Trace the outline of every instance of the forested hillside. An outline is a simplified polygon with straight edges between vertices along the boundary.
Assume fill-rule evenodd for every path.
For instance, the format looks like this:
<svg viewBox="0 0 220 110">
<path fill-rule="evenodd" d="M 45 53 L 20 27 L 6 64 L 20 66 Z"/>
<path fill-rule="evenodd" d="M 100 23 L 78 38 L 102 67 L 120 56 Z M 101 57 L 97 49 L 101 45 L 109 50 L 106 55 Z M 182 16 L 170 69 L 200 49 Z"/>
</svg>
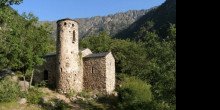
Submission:
<svg viewBox="0 0 220 110">
<path fill-rule="evenodd" d="M 112 15 L 104 16 L 100 16 L 89 18 L 76 18 L 75 20 L 79 22 L 79 26 L 80 38 L 83 38 L 89 35 L 98 35 L 100 32 L 105 31 L 109 32 L 111 37 L 112 36 L 116 35 L 119 32 L 129 27 L 129 26 L 140 18 L 151 10 L 156 8 L 155 6 L 154 8 L 147 10 L 142 10 L 138 11 L 136 10 L 131 10 L 124 13 L 119 13 Z M 52 22 L 48 22 L 51 23 L 54 30 L 54 32 L 52 35 L 52 37 L 56 38 L 56 21 Z M 44 21 L 40 23 L 44 23 L 48 21 Z"/>
<path fill-rule="evenodd" d="M 122 31 L 113 37 L 116 38 L 120 38 L 127 39 L 125 38 L 136 39 L 143 38 L 145 34 L 146 31 L 154 32 L 152 31 L 156 30 L 158 35 L 163 38 L 168 35 L 167 30 L 167 29 L 170 25 L 171 24 L 176 24 L 176 0 L 167 0 L 166 2 L 161 5 L 161 6 L 157 8 L 152 10 L 130 26 L 130 27 Z"/>
<path fill-rule="evenodd" d="M 117 84 L 119 85 L 122 84 L 122 87 L 117 87 L 117 92 L 119 92 L 119 106 L 120 110 L 176 110 L 176 30 L 175 25 L 171 25 L 167 28 L 168 36 L 161 41 L 160 37 L 154 32 L 146 31 L 143 40 L 138 39 L 138 42 L 129 40 L 111 39 L 109 35 L 105 32 L 103 32 L 97 36 L 91 36 L 81 40 L 80 45 L 81 48 L 90 48 L 94 52 L 102 52 L 111 51 L 113 54 L 116 61 L 116 68 L 118 80 Z"/>
<path fill-rule="evenodd" d="M 122 84 L 122 88 L 118 88 L 119 96 L 118 98 L 119 102 L 119 108 L 123 110 L 176 110 L 176 0 L 167 0 L 164 4 L 157 8 L 151 11 L 140 19 L 127 29 L 124 30 L 115 37 L 115 39 L 111 39 L 109 35 L 104 32 L 97 36 L 91 36 L 81 40 L 80 45 L 81 48 L 90 48 L 94 52 L 98 52 L 111 51 L 116 59 L 116 70 L 118 74 L 118 81 Z"/>
</svg>

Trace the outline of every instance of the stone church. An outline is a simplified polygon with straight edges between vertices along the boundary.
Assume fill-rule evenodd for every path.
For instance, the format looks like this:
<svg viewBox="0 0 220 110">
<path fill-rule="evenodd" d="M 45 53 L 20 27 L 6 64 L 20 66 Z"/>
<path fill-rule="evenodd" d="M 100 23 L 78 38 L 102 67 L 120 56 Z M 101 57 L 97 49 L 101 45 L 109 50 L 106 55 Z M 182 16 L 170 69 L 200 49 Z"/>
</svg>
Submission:
<svg viewBox="0 0 220 110">
<path fill-rule="evenodd" d="M 80 93 L 84 89 L 89 89 L 94 91 L 98 91 L 103 93 L 110 94 L 114 91 L 115 87 L 115 60 L 111 52 L 99 53 L 93 54 L 90 49 L 79 49 L 79 39 L 78 24 L 76 21 L 69 19 L 63 19 L 58 21 L 57 22 L 57 49 L 56 53 L 46 55 L 41 57 L 47 61 L 43 65 L 36 68 L 41 71 L 35 72 L 34 81 L 35 83 L 39 83 L 43 81 L 47 81 L 48 85 L 52 85 L 56 87 L 57 91 L 62 94 L 68 93 L 73 90 Z"/>
</svg>

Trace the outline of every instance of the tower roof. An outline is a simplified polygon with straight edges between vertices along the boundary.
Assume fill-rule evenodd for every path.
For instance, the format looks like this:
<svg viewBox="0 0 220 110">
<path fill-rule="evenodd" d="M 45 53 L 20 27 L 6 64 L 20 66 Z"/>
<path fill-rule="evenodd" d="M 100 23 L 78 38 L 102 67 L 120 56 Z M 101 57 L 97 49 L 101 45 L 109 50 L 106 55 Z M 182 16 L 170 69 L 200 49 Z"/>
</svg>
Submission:
<svg viewBox="0 0 220 110">
<path fill-rule="evenodd" d="M 66 21 L 67 20 L 77 22 L 79 25 L 78 21 L 68 18 L 63 19 L 59 20 L 58 19 L 57 23 L 62 21 Z"/>
</svg>

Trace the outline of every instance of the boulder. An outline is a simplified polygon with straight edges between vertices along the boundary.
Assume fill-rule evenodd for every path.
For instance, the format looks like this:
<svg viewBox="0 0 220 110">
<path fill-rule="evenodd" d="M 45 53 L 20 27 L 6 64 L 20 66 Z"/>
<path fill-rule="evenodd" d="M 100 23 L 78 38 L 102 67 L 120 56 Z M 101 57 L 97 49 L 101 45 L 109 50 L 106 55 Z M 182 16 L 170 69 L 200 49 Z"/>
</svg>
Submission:
<svg viewBox="0 0 220 110">
<path fill-rule="evenodd" d="M 57 105 L 53 102 L 51 100 L 48 104 L 50 105 L 48 106 L 54 107 Z"/>
<path fill-rule="evenodd" d="M 27 99 L 25 98 L 21 98 L 23 99 L 19 99 L 17 102 L 20 104 L 24 104 L 27 103 Z"/>
<path fill-rule="evenodd" d="M 95 94 L 93 95 L 92 96 L 93 99 L 97 99 L 98 97 L 99 96 Z"/>
<path fill-rule="evenodd" d="M 10 76 L 12 78 L 9 78 L 13 81 L 18 81 L 18 78 L 12 70 L 8 69 L 3 69 L 5 70 L 0 70 L 0 77 L 3 78 Z"/>
<path fill-rule="evenodd" d="M 25 84 L 27 89 L 29 88 L 29 82 L 26 81 L 24 84 L 24 81 L 19 81 L 19 85 L 21 86 L 21 90 L 24 91 L 25 91 Z"/>
<path fill-rule="evenodd" d="M 10 76 L 14 76 L 15 74 L 12 70 L 8 69 L 2 69 L 4 70 L 0 70 L 0 77 Z"/>
<path fill-rule="evenodd" d="M 76 96 L 77 99 L 83 101 L 87 100 L 86 99 L 82 97 L 78 96 Z"/>
<path fill-rule="evenodd" d="M 49 100 L 49 98 L 45 97 L 43 98 L 42 99 L 41 97 L 40 102 L 44 104 L 48 102 Z"/>
<path fill-rule="evenodd" d="M 71 100 L 73 102 L 77 100 L 77 98 L 76 97 L 72 97 Z"/>
<path fill-rule="evenodd" d="M 114 97 L 118 97 L 118 93 L 117 92 L 113 92 L 112 94 Z"/>
</svg>

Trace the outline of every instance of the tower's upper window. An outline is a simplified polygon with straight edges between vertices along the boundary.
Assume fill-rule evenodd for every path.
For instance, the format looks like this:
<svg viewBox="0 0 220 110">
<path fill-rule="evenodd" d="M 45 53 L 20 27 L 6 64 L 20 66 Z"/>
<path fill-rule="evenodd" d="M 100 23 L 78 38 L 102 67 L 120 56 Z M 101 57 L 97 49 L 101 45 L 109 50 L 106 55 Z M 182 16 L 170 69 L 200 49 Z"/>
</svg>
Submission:
<svg viewBox="0 0 220 110">
<path fill-rule="evenodd" d="M 72 43 L 75 43 L 76 39 L 76 33 L 74 29 L 73 34 L 73 39 Z"/>
</svg>

